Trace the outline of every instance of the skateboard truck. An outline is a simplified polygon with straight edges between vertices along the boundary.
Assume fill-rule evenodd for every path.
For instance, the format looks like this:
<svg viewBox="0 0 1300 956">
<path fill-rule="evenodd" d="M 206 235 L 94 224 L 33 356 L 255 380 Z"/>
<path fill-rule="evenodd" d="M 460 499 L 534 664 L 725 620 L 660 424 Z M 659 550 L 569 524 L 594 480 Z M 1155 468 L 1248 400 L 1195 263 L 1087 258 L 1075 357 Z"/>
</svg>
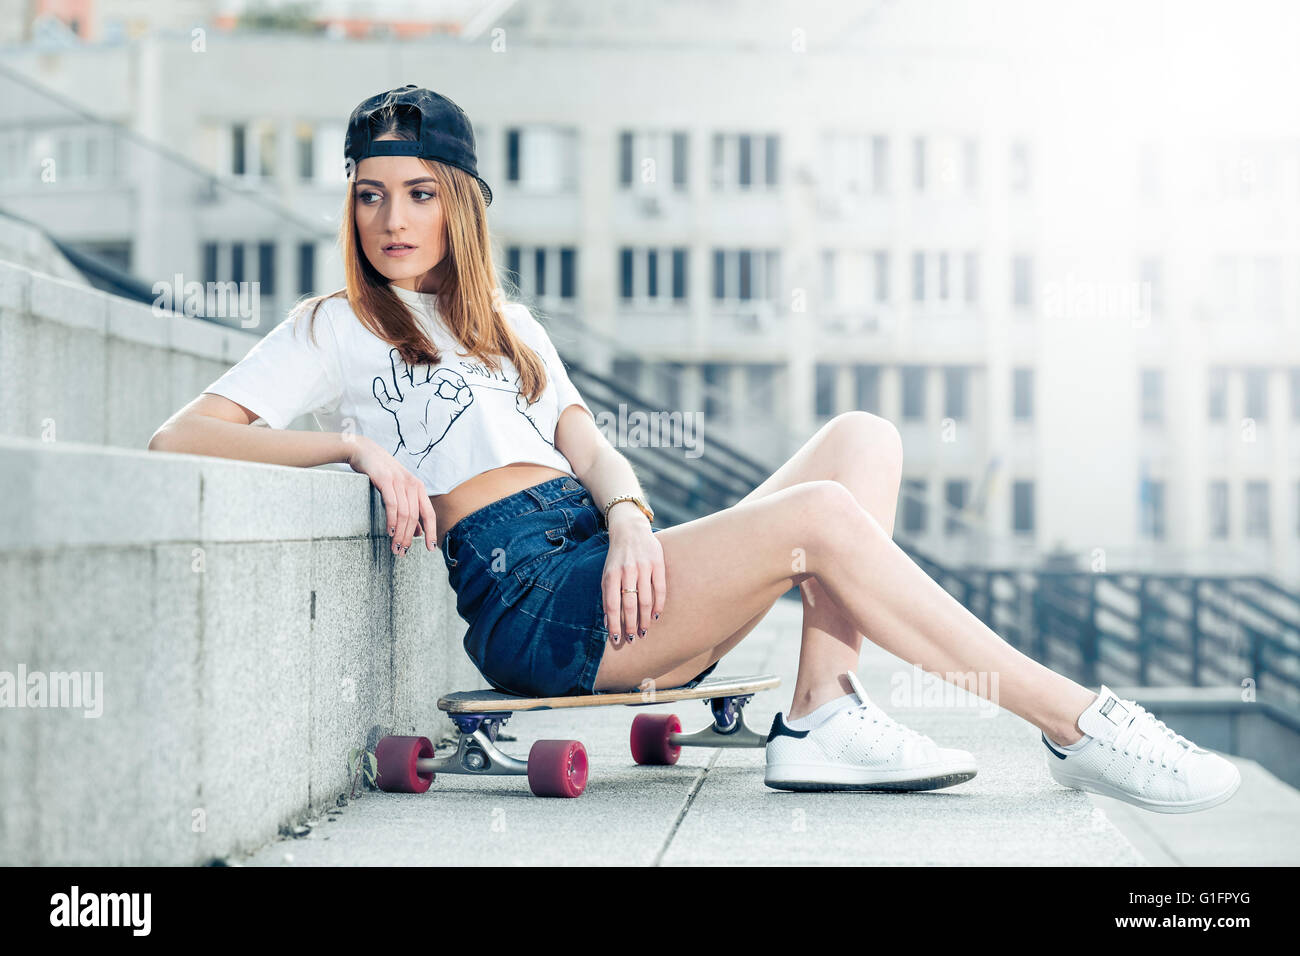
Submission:
<svg viewBox="0 0 1300 956">
<path fill-rule="evenodd" d="M 441 758 L 427 758 L 416 761 L 421 772 L 459 773 L 488 775 L 497 774 L 527 774 L 527 762 L 506 754 L 495 745 L 500 728 L 512 715 L 508 713 L 489 713 L 485 714 L 454 714 L 450 715 L 458 730 L 456 752 Z"/>
<path fill-rule="evenodd" d="M 676 746 L 756 747 L 766 746 L 766 734 L 752 727 L 744 717 L 744 706 L 753 697 L 752 693 L 733 697 L 729 696 L 709 699 L 704 702 L 712 709 L 713 721 L 711 725 L 689 734 L 674 732 L 669 737 L 670 743 Z"/>
</svg>

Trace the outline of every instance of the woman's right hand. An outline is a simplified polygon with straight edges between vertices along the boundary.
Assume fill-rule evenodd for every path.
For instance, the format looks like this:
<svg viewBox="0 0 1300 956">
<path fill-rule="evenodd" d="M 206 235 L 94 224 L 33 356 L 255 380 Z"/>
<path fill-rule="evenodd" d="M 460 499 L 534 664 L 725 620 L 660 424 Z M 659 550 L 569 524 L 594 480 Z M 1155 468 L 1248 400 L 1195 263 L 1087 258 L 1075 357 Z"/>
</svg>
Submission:
<svg viewBox="0 0 1300 956">
<path fill-rule="evenodd" d="M 397 461 L 392 455 L 370 438 L 359 435 L 349 435 L 350 453 L 347 462 L 354 471 L 367 475 L 376 489 L 381 493 L 386 511 L 386 525 L 391 536 L 394 555 L 404 556 L 408 551 L 413 537 L 423 534 L 428 552 L 436 549 L 436 517 L 429 497 L 421 479 Z"/>
</svg>

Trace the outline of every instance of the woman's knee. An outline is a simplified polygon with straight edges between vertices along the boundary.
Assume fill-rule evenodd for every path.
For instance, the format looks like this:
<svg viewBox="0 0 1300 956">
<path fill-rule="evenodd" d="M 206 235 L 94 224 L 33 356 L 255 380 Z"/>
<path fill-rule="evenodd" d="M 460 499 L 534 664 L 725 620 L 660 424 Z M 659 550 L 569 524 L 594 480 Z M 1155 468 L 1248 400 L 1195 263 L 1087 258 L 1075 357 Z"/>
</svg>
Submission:
<svg viewBox="0 0 1300 956">
<path fill-rule="evenodd" d="M 798 503 L 796 523 L 808 553 L 833 554 L 850 544 L 883 529 L 879 523 L 844 484 L 834 479 L 820 479 L 798 485 L 791 489 Z"/>
<path fill-rule="evenodd" d="M 831 422 L 833 432 L 855 464 L 865 461 L 873 468 L 889 468 L 897 471 L 901 474 L 903 455 L 902 435 L 892 421 L 864 410 L 850 410 L 837 415 Z"/>
</svg>

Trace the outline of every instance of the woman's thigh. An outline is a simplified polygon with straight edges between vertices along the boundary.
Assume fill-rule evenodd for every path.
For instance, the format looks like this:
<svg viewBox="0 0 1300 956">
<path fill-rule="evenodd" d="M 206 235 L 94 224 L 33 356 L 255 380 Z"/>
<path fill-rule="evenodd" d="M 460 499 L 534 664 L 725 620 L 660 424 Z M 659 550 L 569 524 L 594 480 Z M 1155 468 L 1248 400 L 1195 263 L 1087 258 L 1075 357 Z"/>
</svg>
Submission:
<svg viewBox="0 0 1300 956">
<path fill-rule="evenodd" d="M 660 618 L 649 626 L 646 635 L 630 642 L 606 643 L 594 685 L 595 691 L 635 689 L 648 679 L 662 686 L 674 686 L 670 679 L 770 607 L 779 596 L 809 577 L 805 555 L 822 546 L 824 523 L 860 505 L 840 482 L 818 481 L 805 482 L 655 533 L 664 553 L 667 598 Z M 688 681 L 700 667 L 675 683 Z"/>
<path fill-rule="evenodd" d="M 776 471 L 736 504 L 753 502 L 800 483 L 839 478 L 847 469 L 862 468 L 871 472 L 853 485 L 867 484 L 867 494 L 845 485 L 880 524 L 892 533 L 901 469 L 901 445 L 896 427 L 886 419 L 864 411 L 852 411 L 837 415 L 823 426 Z M 734 631 L 656 680 L 658 686 L 672 687 L 685 683 L 725 655 L 755 628 L 785 591 L 777 593 Z"/>
</svg>

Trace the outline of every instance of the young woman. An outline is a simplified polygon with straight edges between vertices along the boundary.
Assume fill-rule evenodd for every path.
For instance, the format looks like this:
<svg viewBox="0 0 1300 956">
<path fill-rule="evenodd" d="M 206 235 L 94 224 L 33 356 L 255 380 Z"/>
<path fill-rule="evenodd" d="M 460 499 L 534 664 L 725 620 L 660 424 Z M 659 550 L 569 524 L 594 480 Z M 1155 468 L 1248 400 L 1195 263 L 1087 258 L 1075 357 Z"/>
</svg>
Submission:
<svg viewBox="0 0 1300 956">
<path fill-rule="evenodd" d="M 1231 797 L 1241 779 L 1232 763 L 1191 744 L 1133 702 L 1091 692 L 1011 648 L 908 559 L 892 540 L 903 453 L 896 428 L 861 410 L 837 416 L 737 505 L 681 525 L 658 530 L 629 462 L 604 438 L 542 327 L 522 304 L 505 301 L 496 281 L 486 216 L 492 193 L 477 173 L 472 126 L 463 111 L 436 93 L 410 86 L 369 98 L 352 113 L 345 148 L 350 175 L 340 234 L 347 288 L 309 301 L 263 338 L 248 355 L 160 428 L 149 447 L 301 466 L 338 462 L 368 476 L 383 497 L 394 554 L 405 556 L 415 536 L 440 547 L 467 629 L 465 648 L 489 683 L 509 693 L 546 696 L 680 686 L 700 680 L 755 627 L 782 593 L 799 586 L 804 610 L 799 669 L 790 712 L 776 715 L 768 741 L 766 783 L 784 789 L 935 789 L 968 780 L 977 772 L 971 754 L 944 748 L 893 721 L 868 698 L 855 676 L 863 637 L 934 674 L 997 673 L 1000 705 L 1039 727 L 1051 774 L 1066 786 L 1103 793 L 1155 811 L 1182 812 L 1210 807 Z M 281 431 L 307 411 L 315 412 L 322 433 Z M 272 430 L 247 427 L 262 417 Z"/>
</svg>

